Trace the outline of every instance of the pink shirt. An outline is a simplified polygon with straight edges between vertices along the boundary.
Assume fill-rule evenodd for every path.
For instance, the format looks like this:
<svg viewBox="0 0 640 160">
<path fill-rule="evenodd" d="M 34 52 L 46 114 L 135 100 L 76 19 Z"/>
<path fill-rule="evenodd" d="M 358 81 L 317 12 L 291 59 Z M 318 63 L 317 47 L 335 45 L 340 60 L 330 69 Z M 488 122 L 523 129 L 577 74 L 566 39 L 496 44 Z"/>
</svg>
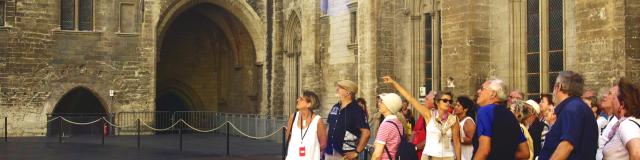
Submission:
<svg viewBox="0 0 640 160">
<path fill-rule="evenodd" d="M 390 153 L 392 158 L 395 158 L 398 149 L 401 141 L 400 136 L 401 133 L 398 132 L 398 130 L 403 133 L 402 123 L 399 120 L 396 116 L 392 115 L 386 117 L 379 127 L 375 142 L 381 144 L 385 144 Z M 386 151 L 383 151 L 383 153 L 381 157 L 382 160 L 389 160 L 389 156 Z M 396 128 L 396 126 L 386 121 L 390 121 L 398 126 L 398 128 Z"/>
</svg>

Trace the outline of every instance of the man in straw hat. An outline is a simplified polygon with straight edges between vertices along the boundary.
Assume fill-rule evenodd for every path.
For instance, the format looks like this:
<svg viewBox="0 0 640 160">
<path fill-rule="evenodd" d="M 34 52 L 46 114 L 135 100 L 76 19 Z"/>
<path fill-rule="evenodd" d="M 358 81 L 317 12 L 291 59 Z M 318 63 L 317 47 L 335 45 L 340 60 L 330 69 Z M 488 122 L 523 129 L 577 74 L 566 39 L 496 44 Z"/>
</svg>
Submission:
<svg viewBox="0 0 640 160">
<path fill-rule="evenodd" d="M 364 151 L 367 142 L 371 134 L 369 128 L 365 114 L 362 109 L 361 110 L 355 100 L 355 95 L 358 91 L 357 84 L 349 80 L 342 80 L 337 83 L 336 88 L 336 95 L 339 97 L 340 101 L 333 106 L 328 116 L 328 120 L 327 121 L 329 125 L 328 138 L 327 146 L 325 150 L 325 159 L 329 160 L 336 159 L 356 159 L 360 152 Z"/>
</svg>

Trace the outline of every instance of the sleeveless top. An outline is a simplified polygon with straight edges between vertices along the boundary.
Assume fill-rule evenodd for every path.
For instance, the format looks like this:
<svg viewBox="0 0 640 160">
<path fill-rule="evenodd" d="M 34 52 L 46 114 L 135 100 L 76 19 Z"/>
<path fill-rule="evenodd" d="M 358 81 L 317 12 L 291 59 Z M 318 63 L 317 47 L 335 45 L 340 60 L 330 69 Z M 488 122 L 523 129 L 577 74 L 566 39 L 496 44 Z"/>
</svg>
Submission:
<svg viewBox="0 0 640 160">
<path fill-rule="evenodd" d="M 426 127 L 426 135 L 425 147 L 423 151 L 423 155 L 435 157 L 455 157 L 454 150 L 452 139 L 452 131 L 451 129 L 453 125 L 457 125 L 457 116 L 450 114 L 445 122 L 437 122 L 436 119 L 437 115 L 435 113 L 430 119 Z"/>
<path fill-rule="evenodd" d="M 321 155 L 320 145 L 317 133 L 318 121 L 322 118 L 318 115 L 315 115 L 310 124 L 305 128 L 301 128 L 298 126 L 300 113 L 299 115 L 299 111 L 294 120 L 294 125 L 292 125 L 292 130 L 291 132 L 289 145 L 288 147 L 286 160 L 319 160 Z M 304 156 L 300 156 L 300 151 L 303 146 L 305 154 Z"/>
<path fill-rule="evenodd" d="M 461 144 L 461 159 L 464 160 L 471 160 L 473 155 L 473 151 L 474 149 L 472 144 Z M 467 116 L 459 123 L 460 127 L 461 141 L 465 138 L 473 138 L 473 134 L 472 137 L 466 137 L 464 130 L 464 125 L 468 119 L 469 120 L 475 124 L 474 120 L 470 117 Z"/>
</svg>

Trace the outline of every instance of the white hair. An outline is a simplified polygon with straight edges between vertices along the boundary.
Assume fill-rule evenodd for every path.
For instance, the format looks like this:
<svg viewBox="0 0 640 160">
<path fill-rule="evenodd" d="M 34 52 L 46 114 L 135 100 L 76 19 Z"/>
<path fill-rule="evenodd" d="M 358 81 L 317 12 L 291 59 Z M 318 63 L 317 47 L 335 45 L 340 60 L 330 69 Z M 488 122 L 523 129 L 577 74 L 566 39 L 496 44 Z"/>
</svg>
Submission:
<svg viewBox="0 0 640 160">
<path fill-rule="evenodd" d="M 507 100 L 506 99 L 507 96 L 504 89 L 505 88 L 504 81 L 499 79 L 491 79 L 487 81 L 488 83 L 488 89 L 496 92 L 496 97 L 501 101 Z"/>
</svg>

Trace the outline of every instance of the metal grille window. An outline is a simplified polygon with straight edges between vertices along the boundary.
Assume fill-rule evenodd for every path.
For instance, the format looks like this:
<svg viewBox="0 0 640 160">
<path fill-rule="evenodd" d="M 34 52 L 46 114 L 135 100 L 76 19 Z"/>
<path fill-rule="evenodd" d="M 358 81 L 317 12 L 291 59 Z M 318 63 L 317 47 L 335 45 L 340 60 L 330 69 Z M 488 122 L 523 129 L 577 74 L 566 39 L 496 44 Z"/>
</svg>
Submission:
<svg viewBox="0 0 640 160">
<path fill-rule="evenodd" d="M 78 23 L 79 30 L 84 31 L 89 31 L 93 30 L 93 0 L 78 0 L 79 4 L 79 25 Z"/>
<path fill-rule="evenodd" d="M 60 15 L 61 13 L 60 19 L 61 17 L 60 23 L 62 31 L 63 30 L 74 30 L 75 28 L 75 4 L 74 0 L 61 0 L 61 10 Z"/>
<path fill-rule="evenodd" d="M 526 61 L 527 65 L 526 74 L 527 94 L 529 98 L 539 97 L 542 92 L 552 92 L 556 77 L 557 77 L 560 71 L 564 70 L 563 47 L 563 4 L 562 0 L 527 0 L 527 46 Z M 548 21 L 547 31 L 540 30 L 541 22 Z M 540 10 L 541 3 L 547 3 L 548 8 Z M 548 39 L 541 38 L 541 35 L 547 35 Z"/>
<path fill-rule="evenodd" d="M 549 55 L 548 53 L 549 61 L 549 91 L 552 91 L 555 83 L 555 79 L 564 68 L 563 61 L 563 0 L 549 0 L 549 47 Z"/>
<path fill-rule="evenodd" d="M 433 89 L 433 40 L 432 35 L 433 37 L 432 20 L 432 15 L 428 13 L 425 16 L 425 87 L 427 91 L 429 91 Z"/>
<path fill-rule="evenodd" d="M 5 12 L 6 2 L 2 0 L 0 0 L 0 26 L 4 26 L 5 24 L 5 17 L 6 13 Z"/>
<path fill-rule="evenodd" d="M 532 97 L 539 96 L 540 92 L 540 84 L 541 86 L 540 77 L 540 40 L 539 27 L 540 23 L 539 18 L 539 0 L 529 0 L 527 3 L 527 57 L 526 55 L 527 65 L 526 73 L 527 79 L 527 96 Z"/>
<path fill-rule="evenodd" d="M 74 30 L 89 31 L 93 30 L 93 15 L 94 17 L 93 10 L 93 0 L 60 0 L 60 26 L 62 30 Z"/>
</svg>

